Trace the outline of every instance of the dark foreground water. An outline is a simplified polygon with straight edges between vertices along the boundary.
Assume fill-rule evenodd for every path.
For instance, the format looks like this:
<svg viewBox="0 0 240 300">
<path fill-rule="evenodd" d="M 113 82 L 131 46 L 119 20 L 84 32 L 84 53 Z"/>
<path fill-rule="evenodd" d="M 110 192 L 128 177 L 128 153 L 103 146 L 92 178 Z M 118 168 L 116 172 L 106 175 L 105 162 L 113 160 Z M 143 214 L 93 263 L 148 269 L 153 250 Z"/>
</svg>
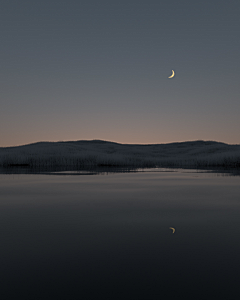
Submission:
<svg viewBox="0 0 240 300">
<path fill-rule="evenodd" d="M 192 170 L 174 172 L 147 172 L 100 175 L 58 176 L 60 175 L 0 175 L 0 299 L 31 299 L 35 300 L 60 299 L 81 299 L 85 300 L 110 299 L 152 300 L 159 299 L 239 299 L 240 293 L 239 285 L 240 273 L 240 177 L 196 172 Z M 174 234 L 169 227 L 177 229 Z"/>
</svg>

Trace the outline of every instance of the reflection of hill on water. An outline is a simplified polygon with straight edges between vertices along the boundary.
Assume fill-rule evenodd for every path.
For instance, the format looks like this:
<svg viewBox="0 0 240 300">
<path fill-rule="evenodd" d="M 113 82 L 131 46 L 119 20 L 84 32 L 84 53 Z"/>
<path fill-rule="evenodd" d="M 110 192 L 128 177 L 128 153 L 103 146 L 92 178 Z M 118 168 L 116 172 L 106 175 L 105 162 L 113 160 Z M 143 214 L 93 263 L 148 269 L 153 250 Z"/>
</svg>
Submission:
<svg viewBox="0 0 240 300">
<path fill-rule="evenodd" d="M 172 172 L 191 173 L 214 173 L 218 176 L 240 176 L 240 168 L 215 168 L 217 167 L 199 168 L 182 167 L 180 168 L 176 167 L 154 168 L 149 168 L 141 167 L 143 168 L 113 167 L 79 167 L 70 166 L 66 167 L 44 167 L 46 168 L 38 167 L 0 167 L 0 174 L 18 175 L 23 174 L 31 174 L 54 175 L 66 175 L 70 176 L 75 175 L 106 175 L 116 173 L 135 173 L 144 172 L 151 173 L 155 172 L 166 173 Z"/>
<path fill-rule="evenodd" d="M 90 167 L 94 168 L 125 167 L 133 168 L 144 167 L 169 167 L 210 168 L 219 167 L 240 169 L 240 145 L 232 145 L 211 141 L 197 141 L 162 144 L 136 145 L 132 144 L 122 144 L 97 140 L 91 141 L 49 142 L 40 142 L 21 146 L 0 148 L 0 167 L 5 169 L 9 168 L 13 169 L 20 166 L 23 169 L 39 169 L 59 168 L 63 169 L 63 167 L 72 169 L 77 168 Z"/>
</svg>

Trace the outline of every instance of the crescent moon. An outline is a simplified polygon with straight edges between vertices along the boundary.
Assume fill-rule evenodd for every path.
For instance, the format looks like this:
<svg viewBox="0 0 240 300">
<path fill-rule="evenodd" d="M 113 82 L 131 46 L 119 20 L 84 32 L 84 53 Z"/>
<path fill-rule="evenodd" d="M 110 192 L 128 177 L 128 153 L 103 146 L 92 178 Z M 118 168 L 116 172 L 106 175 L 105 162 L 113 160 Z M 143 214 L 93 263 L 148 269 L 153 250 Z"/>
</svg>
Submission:
<svg viewBox="0 0 240 300">
<path fill-rule="evenodd" d="M 175 232 L 175 228 L 171 227 L 168 228 L 173 230 L 173 234 Z"/>
<path fill-rule="evenodd" d="M 173 69 L 172 71 L 172 75 L 167 78 L 173 78 L 175 75 L 175 73 Z"/>
</svg>

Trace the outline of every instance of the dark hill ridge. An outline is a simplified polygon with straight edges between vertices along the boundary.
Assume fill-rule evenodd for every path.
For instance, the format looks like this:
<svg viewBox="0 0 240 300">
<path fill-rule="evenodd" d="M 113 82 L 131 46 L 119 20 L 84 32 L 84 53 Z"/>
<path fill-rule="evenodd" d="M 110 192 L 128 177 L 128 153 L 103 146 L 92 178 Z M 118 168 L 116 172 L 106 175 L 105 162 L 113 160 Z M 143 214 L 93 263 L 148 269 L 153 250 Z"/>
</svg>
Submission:
<svg viewBox="0 0 240 300">
<path fill-rule="evenodd" d="M 39 146 L 55 144 L 73 144 L 78 145 L 82 144 L 82 145 L 86 144 L 99 145 L 113 145 L 134 146 L 178 146 L 182 147 L 187 146 L 200 146 L 211 145 L 216 144 L 214 145 L 219 145 L 236 146 L 234 145 L 229 145 L 225 143 L 213 141 L 205 141 L 201 140 L 191 141 L 181 142 L 177 142 L 162 144 L 123 144 L 115 142 L 100 140 L 80 140 L 76 141 L 63 141 L 53 142 L 45 141 L 16 146 L 8 147 L 0 147 L 0 149 L 9 149 L 39 145 Z"/>
<path fill-rule="evenodd" d="M 32 167 L 61 166 L 122 166 L 149 167 L 166 167 L 170 166 L 181 167 L 209 167 L 213 166 L 232 167 L 240 167 L 240 145 L 229 145 L 224 143 L 212 141 L 204 141 L 200 140 L 194 141 L 179 142 L 164 144 L 122 144 L 113 142 L 98 140 L 80 140 L 78 141 L 40 142 L 13 147 L 5 147 L 0 148 L 0 166 L 5 167 L 21 165 Z"/>
<path fill-rule="evenodd" d="M 112 144 L 119 145 L 138 146 L 150 146 L 167 145 L 165 146 L 172 145 L 207 145 L 216 144 L 229 145 L 221 142 L 211 141 L 195 140 L 197 141 L 176 142 L 163 144 L 123 144 L 115 142 L 100 140 L 79 140 L 77 141 L 66 141 L 56 142 L 59 143 L 80 143 L 99 144 Z"/>
</svg>

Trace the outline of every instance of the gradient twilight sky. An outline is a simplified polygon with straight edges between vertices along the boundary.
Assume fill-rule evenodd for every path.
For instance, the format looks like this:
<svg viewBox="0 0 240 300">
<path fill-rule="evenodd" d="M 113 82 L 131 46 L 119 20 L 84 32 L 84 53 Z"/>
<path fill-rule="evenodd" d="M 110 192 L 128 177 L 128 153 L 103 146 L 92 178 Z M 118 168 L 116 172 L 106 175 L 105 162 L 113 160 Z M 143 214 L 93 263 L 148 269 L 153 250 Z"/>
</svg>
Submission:
<svg viewBox="0 0 240 300">
<path fill-rule="evenodd" d="M 10 0 L 0 2 L 0 45 L 1 65 L 0 96 L 1 100 L 0 119 L 0 146 L 13 146 L 42 141 L 58 141 L 99 139 L 124 143 L 165 143 L 195 140 L 212 140 L 235 144 L 240 144 L 240 86 L 239 82 L 240 74 L 240 1 L 230 0 L 187 1 L 133 0 L 110 1 L 100 0 L 53 0 L 29 1 Z M 177 73 L 173 79 L 168 79 L 172 69 Z"/>
</svg>

